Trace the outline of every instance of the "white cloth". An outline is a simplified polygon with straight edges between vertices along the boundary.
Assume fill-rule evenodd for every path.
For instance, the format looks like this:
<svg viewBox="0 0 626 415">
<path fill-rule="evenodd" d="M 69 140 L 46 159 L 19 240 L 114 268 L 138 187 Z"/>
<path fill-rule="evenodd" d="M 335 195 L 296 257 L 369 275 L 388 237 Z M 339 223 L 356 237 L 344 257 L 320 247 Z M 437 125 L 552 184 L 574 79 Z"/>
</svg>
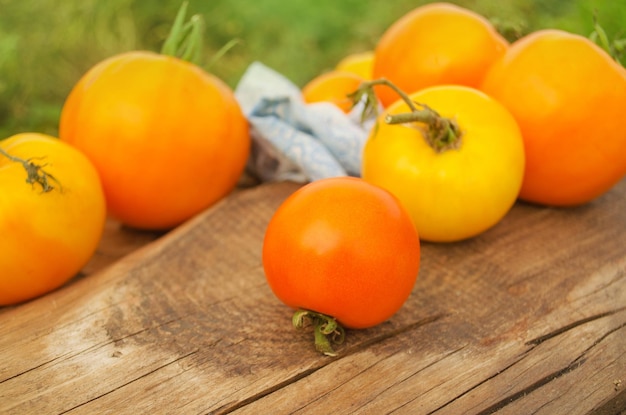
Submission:
<svg viewBox="0 0 626 415">
<path fill-rule="evenodd" d="M 265 182 L 288 180 L 299 182 L 306 182 L 336 176 L 360 176 L 362 152 L 372 122 L 360 123 L 361 106 L 357 105 L 348 115 L 331 103 L 305 103 L 299 88 L 285 77 L 259 62 L 253 62 L 246 70 L 235 90 L 235 95 L 251 127 L 252 146 L 250 158 L 247 167 L 249 172 Z"/>
</svg>

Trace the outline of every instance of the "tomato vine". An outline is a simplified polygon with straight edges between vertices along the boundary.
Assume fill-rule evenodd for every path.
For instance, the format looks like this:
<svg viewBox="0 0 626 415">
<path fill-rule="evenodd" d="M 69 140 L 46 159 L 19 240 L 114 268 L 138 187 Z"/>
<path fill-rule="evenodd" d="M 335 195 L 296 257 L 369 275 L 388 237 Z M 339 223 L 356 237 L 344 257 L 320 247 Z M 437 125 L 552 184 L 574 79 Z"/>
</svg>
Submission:
<svg viewBox="0 0 626 415">
<path fill-rule="evenodd" d="M 364 99 L 364 107 L 362 115 L 362 120 L 377 115 L 378 111 L 378 101 L 374 89 L 375 86 L 385 86 L 394 90 L 408 106 L 411 112 L 399 114 L 387 114 L 384 121 L 389 124 L 398 124 L 421 123 L 425 125 L 423 135 L 430 147 L 439 153 L 452 149 L 460 148 L 462 135 L 460 128 L 454 119 L 443 117 L 435 110 L 424 104 L 415 102 L 400 88 L 392 82 L 384 78 L 363 82 L 359 88 L 348 96 L 356 103 Z"/>
<path fill-rule="evenodd" d="M 46 193 L 51 191 L 56 188 L 50 183 L 53 182 L 60 186 L 59 181 L 54 176 L 43 169 L 47 164 L 37 164 L 33 162 L 33 158 L 25 159 L 12 155 L 5 151 L 4 149 L 0 148 L 0 155 L 1 155 L 9 159 L 10 161 L 22 164 L 27 174 L 26 183 L 31 184 L 33 187 L 37 182 L 42 188 L 42 192 Z"/>
</svg>

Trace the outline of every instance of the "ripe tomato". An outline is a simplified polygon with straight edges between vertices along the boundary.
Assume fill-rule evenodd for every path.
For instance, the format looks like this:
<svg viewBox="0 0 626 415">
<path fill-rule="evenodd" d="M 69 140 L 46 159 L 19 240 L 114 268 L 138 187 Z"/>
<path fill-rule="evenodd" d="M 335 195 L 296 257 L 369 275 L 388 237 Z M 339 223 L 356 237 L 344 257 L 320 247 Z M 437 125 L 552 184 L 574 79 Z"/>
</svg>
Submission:
<svg viewBox="0 0 626 415">
<path fill-rule="evenodd" d="M 417 8 L 403 16 L 388 28 L 378 42 L 375 51 L 373 79 L 385 78 L 391 81 L 408 94 L 426 87 L 443 84 L 459 84 L 474 87 L 478 87 L 486 71 L 495 59 L 502 55 L 509 44 L 485 18 L 471 11 L 449 3 L 431 3 Z M 380 88 L 375 91 L 385 108 L 398 99 L 396 94 L 385 88 Z"/>
<path fill-rule="evenodd" d="M 0 236 L 0 305 L 16 304 L 41 295 L 59 287 L 78 273 L 95 252 L 103 232 L 106 213 L 105 199 L 98 175 L 94 167 L 82 153 L 55 138 L 33 133 L 25 133 L 16 135 L 0 142 Z M 27 173 L 26 166 L 32 171 Z"/>
<path fill-rule="evenodd" d="M 356 90 L 365 79 L 351 72 L 334 70 L 319 75 L 307 83 L 302 89 L 302 94 L 304 101 L 308 103 L 321 102 L 331 102 L 346 113 L 350 112 L 354 102 L 347 95 Z"/>
<path fill-rule="evenodd" d="M 164 229 L 174 227 L 222 198 L 234 188 L 242 172 L 248 157 L 250 143 L 248 125 L 229 87 L 220 80 L 195 65 L 177 58 L 149 52 L 135 51 L 114 56 L 99 63 L 85 74 L 73 88 L 63 107 L 60 122 L 60 138 L 84 152 L 94 163 L 101 176 L 109 211 L 122 222 L 135 228 Z"/>
<path fill-rule="evenodd" d="M 267 280 L 275 295 L 288 306 L 317 312 L 336 318 L 339 323 L 350 328 L 364 328 L 376 325 L 386 320 L 398 311 L 411 293 L 419 271 L 420 255 L 419 238 L 408 214 L 395 197 L 386 191 L 357 178 L 343 177 L 318 180 L 304 186 L 287 198 L 275 213 L 268 225 L 263 244 L 263 264 Z"/>
<path fill-rule="evenodd" d="M 410 95 L 412 101 L 428 106 L 442 116 L 456 121 L 460 130 L 460 139 L 453 148 L 437 150 L 428 143 L 429 134 L 424 123 L 404 124 L 388 124 L 384 120 L 389 114 L 399 114 L 411 112 L 405 101 L 397 101 L 379 116 L 378 128 L 374 128 L 365 145 L 363 157 L 362 176 L 367 181 L 385 188 L 398 197 L 410 212 L 422 240 L 438 242 L 450 242 L 472 237 L 492 227 L 502 219 L 516 201 L 522 180 L 524 168 L 524 150 L 520 131 L 512 115 L 499 103 L 485 94 L 473 88 L 455 85 L 430 87 Z"/>
<path fill-rule="evenodd" d="M 541 30 L 516 41 L 504 56 L 494 64 L 485 77 L 481 89 L 503 103 L 517 120 L 524 138 L 526 157 L 526 168 L 520 198 L 532 202 L 548 205 L 565 206 L 583 204 L 606 192 L 626 174 L 626 132 L 621 124 L 626 108 L 626 70 L 617 63 L 604 51 L 586 38 L 559 30 Z"/>
</svg>

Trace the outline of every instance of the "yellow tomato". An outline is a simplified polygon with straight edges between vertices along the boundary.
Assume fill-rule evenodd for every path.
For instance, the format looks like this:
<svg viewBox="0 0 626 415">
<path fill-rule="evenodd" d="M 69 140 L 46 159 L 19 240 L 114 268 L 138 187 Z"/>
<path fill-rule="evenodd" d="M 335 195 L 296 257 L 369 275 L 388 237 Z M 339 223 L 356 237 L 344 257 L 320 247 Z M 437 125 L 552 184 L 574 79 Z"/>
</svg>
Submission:
<svg viewBox="0 0 626 415">
<path fill-rule="evenodd" d="M 79 151 L 55 138 L 36 133 L 25 133 L 16 135 L 0 142 L 0 249 L 0 305 L 16 304 L 41 295 L 59 287 L 77 274 L 95 252 L 103 232 L 106 214 L 106 205 L 98 174 L 88 159 Z"/>
<path fill-rule="evenodd" d="M 510 209 L 517 199 L 522 182 L 525 162 L 523 142 L 519 127 L 510 113 L 499 103 L 482 92 L 470 87 L 446 85 L 431 87 L 410 95 L 411 100 L 435 111 L 442 117 L 457 122 L 460 140 L 439 151 L 429 144 L 426 124 L 421 122 L 409 124 L 389 124 L 384 121 L 388 115 L 407 113 L 411 111 L 404 101 L 398 101 L 381 114 L 377 128 L 373 129 L 364 149 L 362 176 L 366 180 L 387 189 L 401 200 L 410 212 L 421 238 L 426 241 L 445 242 L 457 241 L 478 235 L 498 223 Z"/>
</svg>

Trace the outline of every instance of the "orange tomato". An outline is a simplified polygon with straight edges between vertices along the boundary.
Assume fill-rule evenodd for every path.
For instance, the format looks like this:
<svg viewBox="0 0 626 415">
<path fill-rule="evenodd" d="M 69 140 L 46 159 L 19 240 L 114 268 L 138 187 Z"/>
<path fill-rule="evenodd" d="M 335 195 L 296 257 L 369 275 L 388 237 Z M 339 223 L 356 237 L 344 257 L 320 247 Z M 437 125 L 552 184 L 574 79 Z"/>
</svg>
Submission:
<svg viewBox="0 0 626 415">
<path fill-rule="evenodd" d="M 174 57 L 149 52 L 135 51 L 114 56 L 101 62 L 87 72 L 72 89 L 63 107 L 60 122 L 60 138 L 84 152 L 92 161 L 101 175 L 109 212 L 122 222 L 132 227 L 150 229 L 167 229 L 177 225 L 218 201 L 234 188 L 242 172 L 248 157 L 250 143 L 248 125 L 232 92 L 221 80 L 190 63 Z"/>
<path fill-rule="evenodd" d="M 334 104 L 346 113 L 350 111 L 353 105 L 352 101 L 347 95 L 355 91 L 364 80 L 363 78 L 351 72 L 339 71 L 334 70 L 321 74 L 310 81 L 302 88 L 302 94 L 304 101 L 308 103 L 321 102 L 330 102 Z"/>
<path fill-rule="evenodd" d="M 22 133 L 0 141 L 0 257 L 0 305 L 16 304 L 45 294 L 63 285 L 80 271 L 95 252 L 103 232 L 106 214 L 105 198 L 96 169 L 82 153 L 56 138 L 36 133 Z"/>
<path fill-rule="evenodd" d="M 529 35 L 515 42 L 504 56 L 496 62 L 487 74 L 481 88 L 506 106 L 517 120 L 523 134 L 526 157 L 526 166 L 520 198 L 532 202 L 548 205 L 565 206 L 583 204 L 606 192 L 626 174 L 626 132 L 621 124 L 626 108 L 626 71 L 606 53 L 587 38 L 558 30 L 542 30 Z"/>
<path fill-rule="evenodd" d="M 346 56 L 337 63 L 335 70 L 354 73 L 355 74 L 366 80 L 371 80 L 372 78 L 373 71 L 374 51 L 366 51 L 351 54 Z"/>
<path fill-rule="evenodd" d="M 408 214 L 396 198 L 386 191 L 357 178 L 342 177 L 319 180 L 306 185 L 287 198 L 277 210 L 268 225 L 264 240 L 262 258 L 267 281 L 276 296 L 287 305 L 295 309 L 304 309 L 331 316 L 346 327 L 363 328 L 374 326 L 388 319 L 398 311 L 410 295 L 418 274 L 420 259 L 420 247 L 418 235 Z"/>
<path fill-rule="evenodd" d="M 447 3 L 433 3 L 416 8 L 402 17 L 391 25 L 381 37 L 375 49 L 373 72 L 374 79 L 386 78 L 395 84 L 406 93 L 411 93 L 429 86 L 441 84 L 458 84 L 473 87 L 478 87 L 485 73 L 494 60 L 501 56 L 508 47 L 508 43 L 485 18 L 469 10 Z M 377 88 L 376 91 L 381 102 L 385 107 L 397 100 L 397 94 L 386 88 Z"/>
</svg>

